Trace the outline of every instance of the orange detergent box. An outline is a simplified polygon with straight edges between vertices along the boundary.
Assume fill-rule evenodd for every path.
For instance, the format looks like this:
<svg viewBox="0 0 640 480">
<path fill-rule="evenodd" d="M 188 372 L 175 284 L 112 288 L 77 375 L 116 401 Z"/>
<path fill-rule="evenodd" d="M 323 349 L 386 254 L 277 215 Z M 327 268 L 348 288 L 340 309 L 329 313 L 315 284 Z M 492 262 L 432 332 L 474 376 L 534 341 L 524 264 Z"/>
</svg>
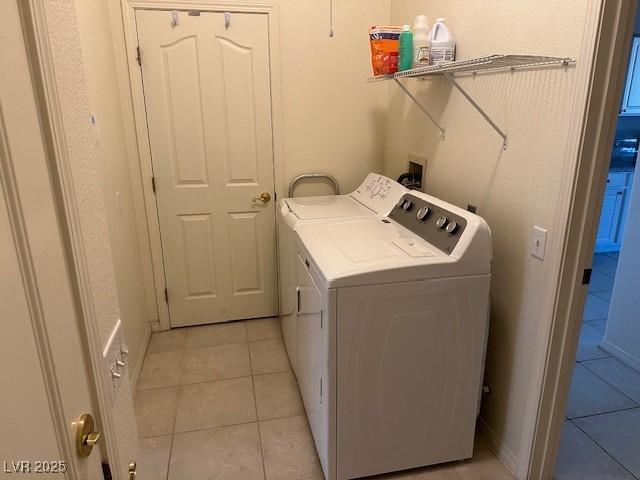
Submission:
<svg viewBox="0 0 640 480">
<path fill-rule="evenodd" d="M 374 76 L 396 73 L 398 70 L 399 44 L 399 39 L 402 28 L 397 26 L 372 26 L 369 30 L 369 35 L 371 50 L 371 54 L 372 68 Z"/>
</svg>

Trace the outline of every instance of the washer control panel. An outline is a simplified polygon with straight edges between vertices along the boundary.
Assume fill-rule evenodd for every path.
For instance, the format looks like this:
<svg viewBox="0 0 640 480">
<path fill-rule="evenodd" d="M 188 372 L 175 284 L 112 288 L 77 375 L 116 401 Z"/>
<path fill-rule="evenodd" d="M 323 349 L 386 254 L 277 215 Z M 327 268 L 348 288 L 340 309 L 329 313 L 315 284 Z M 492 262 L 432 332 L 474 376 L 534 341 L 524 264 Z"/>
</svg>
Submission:
<svg viewBox="0 0 640 480">
<path fill-rule="evenodd" d="M 466 228 L 467 220 L 443 208 L 410 194 L 405 194 L 398 200 L 389 217 L 447 254 L 451 254 Z"/>
<path fill-rule="evenodd" d="M 382 175 L 370 173 L 359 187 L 352 194 L 358 201 L 379 214 L 388 214 L 396 203 L 399 198 L 409 190 L 398 183 Z"/>
</svg>

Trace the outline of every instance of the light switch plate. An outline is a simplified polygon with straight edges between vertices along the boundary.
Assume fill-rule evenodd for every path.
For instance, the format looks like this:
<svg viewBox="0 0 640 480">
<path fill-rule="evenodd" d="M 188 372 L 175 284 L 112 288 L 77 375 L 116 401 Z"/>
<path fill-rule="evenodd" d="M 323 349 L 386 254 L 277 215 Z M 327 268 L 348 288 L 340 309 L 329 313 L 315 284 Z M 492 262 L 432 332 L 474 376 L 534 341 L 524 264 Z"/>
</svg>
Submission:
<svg viewBox="0 0 640 480">
<path fill-rule="evenodd" d="M 123 376 L 126 375 L 128 366 L 128 348 L 125 343 L 123 331 L 120 318 L 118 319 L 103 351 L 104 368 L 104 372 L 107 377 L 108 381 L 111 386 L 112 401 L 115 400 L 116 396 L 121 384 Z"/>
<path fill-rule="evenodd" d="M 534 226 L 533 232 L 531 240 L 531 255 L 541 260 L 544 260 L 547 238 L 548 230 L 542 228 L 538 226 Z"/>
</svg>

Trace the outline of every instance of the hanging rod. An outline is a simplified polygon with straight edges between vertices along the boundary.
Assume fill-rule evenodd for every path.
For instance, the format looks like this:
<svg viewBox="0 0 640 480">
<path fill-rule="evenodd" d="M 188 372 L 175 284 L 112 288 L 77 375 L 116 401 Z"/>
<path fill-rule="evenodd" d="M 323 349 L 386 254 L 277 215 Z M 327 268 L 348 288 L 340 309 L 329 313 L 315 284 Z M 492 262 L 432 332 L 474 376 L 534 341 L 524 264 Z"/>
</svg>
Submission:
<svg viewBox="0 0 640 480">
<path fill-rule="evenodd" d="M 434 125 L 441 133 L 441 137 L 444 141 L 445 135 L 445 130 L 435 119 L 416 97 L 400 82 L 398 78 L 394 78 L 394 80 L 397 84 L 405 93 L 415 104 L 430 120 Z"/>
</svg>

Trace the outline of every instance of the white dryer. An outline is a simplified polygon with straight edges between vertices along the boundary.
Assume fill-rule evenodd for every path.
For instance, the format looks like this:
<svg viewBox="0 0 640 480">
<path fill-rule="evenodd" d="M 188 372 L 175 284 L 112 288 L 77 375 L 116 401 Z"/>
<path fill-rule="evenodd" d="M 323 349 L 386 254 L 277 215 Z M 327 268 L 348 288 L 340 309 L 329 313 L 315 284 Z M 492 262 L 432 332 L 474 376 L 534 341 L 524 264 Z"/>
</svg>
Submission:
<svg viewBox="0 0 640 480">
<path fill-rule="evenodd" d="M 482 218 L 423 193 L 411 192 L 404 195 L 388 216 L 370 216 L 342 221 L 299 225 L 296 230 L 298 245 L 296 276 L 299 366 L 297 378 L 325 477 L 329 480 L 351 479 L 472 457 L 476 417 L 480 396 L 487 336 L 491 254 L 490 230 Z"/>
<path fill-rule="evenodd" d="M 294 373 L 298 375 L 298 325 L 296 311 L 296 304 L 298 293 L 295 282 L 296 272 L 297 243 L 294 234 L 297 227 L 303 224 L 334 221 L 341 221 L 361 217 L 368 217 L 378 214 L 386 215 L 391 211 L 397 202 L 408 190 L 398 183 L 380 174 L 369 173 L 361 185 L 352 193 L 343 195 L 291 198 L 283 199 L 279 204 L 278 227 L 280 317 L 285 345 Z"/>
</svg>

